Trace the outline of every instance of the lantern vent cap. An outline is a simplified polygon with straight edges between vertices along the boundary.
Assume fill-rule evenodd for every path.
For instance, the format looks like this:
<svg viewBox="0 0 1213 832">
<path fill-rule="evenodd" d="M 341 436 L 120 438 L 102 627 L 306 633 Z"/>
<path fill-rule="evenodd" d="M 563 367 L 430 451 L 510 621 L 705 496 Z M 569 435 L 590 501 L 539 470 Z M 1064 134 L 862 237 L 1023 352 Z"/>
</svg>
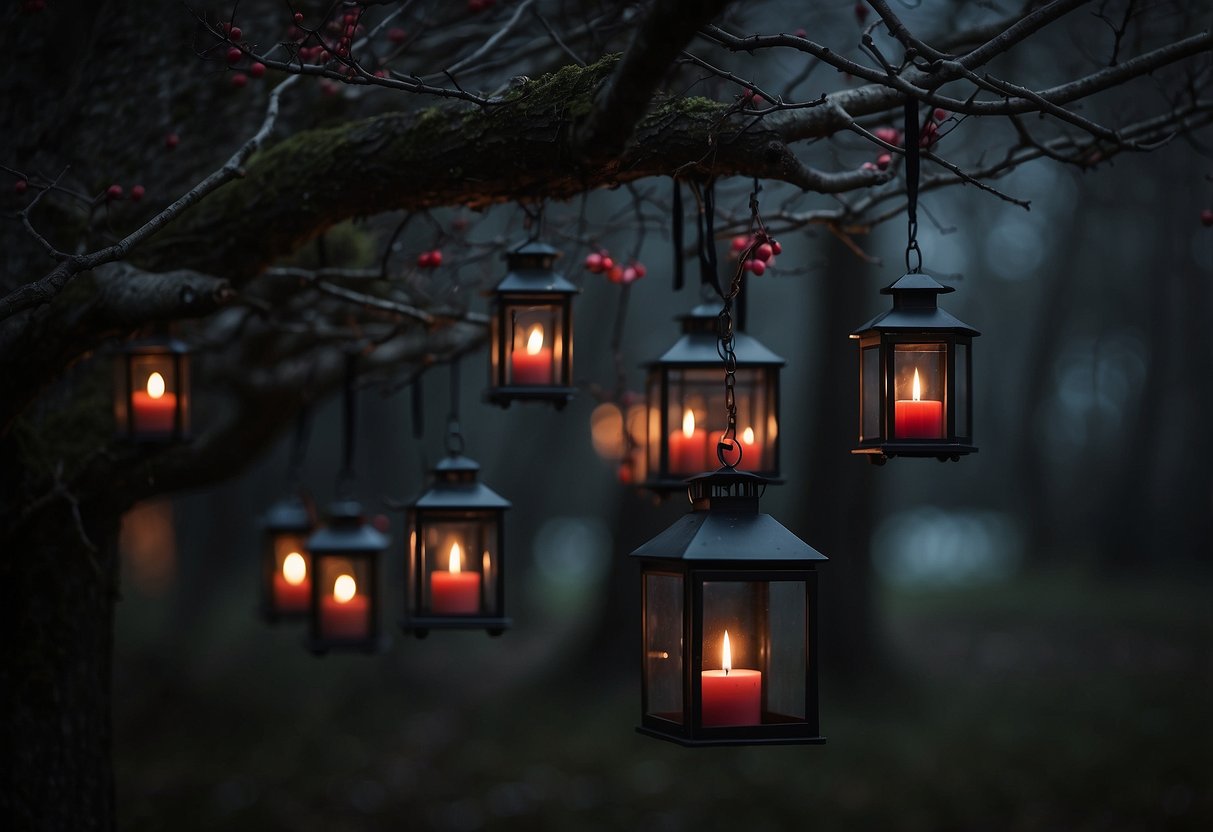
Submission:
<svg viewBox="0 0 1213 832">
<path fill-rule="evenodd" d="M 561 255 L 558 250 L 542 242 L 529 242 L 506 254 L 507 274 L 497 285 L 495 291 L 500 294 L 576 294 L 580 292 L 579 288 L 554 269 L 555 260 Z"/>
<path fill-rule="evenodd" d="M 453 454 L 443 459 L 432 468 L 433 480 L 431 485 L 408 506 L 413 509 L 479 510 L 504 510 L 511 507 L 512 503 L 478 480 L 479 464 L 473 460 L 461 455 Z"/>
<path fill-rule="evenodd" d="M 893 295 L 903 292 L 926 293 L 935 295 L 954 292 L 955 287 L 945 285 L 940 283 L 928 274 L 911 272 L 906 274 L 893 283 L 881 289 L 880 294 Z"/>
<path fill-rule="evenodd" d="M 328 510 L 329 523 L 315 531 L 308 539 L 307 548 L 314 553 L 375 553 L 386 549 L 389 544 L 389 539 L 364 520 L 362 505 L 357 500 L 345 499 L 332 502 Z"/>
<path fill-rule="evenodd" d="M 287 533 L 292 532 L 305 533 L 313 530 L 314 524 L 311 516 L 304 501 L 299 496 L 291 496 L 278 500 L 267 509 L 262 517 L 261 524 L 264 531 Z"/>
<path fill-rule="evenodd" d="M 850 338 L 857 339 L 868 334 L 887 332 L 907 333 L 920 332 L 929 337 L 932 333 L 960 335 L 973 337 L 980 335 L 979 331 L 937 306 L 938 295 L 953 291 L 953 287 L 944 286 L 928 275 L 919 273 L 909 273 L 885 288 L 881 289 L 881 293 L 894 295 L 893 308 L 883 312 L 852 332 Z"/>
<path fill-rule="evenodd" d="M 719 350 L 719 309 L 709 303 L 695 307 L 688 315 L 678 316 L 683 334 L 667 351 L 654 361 L 647 362 L 646 366 L 674 365 L 719 368 L 723 365 Z M 787 360 L 772 351 L 756 338 L 742 332 L 735 332 L 734 337 L 734 352 L 739 367 L 784 366 Z"/>
</svg>

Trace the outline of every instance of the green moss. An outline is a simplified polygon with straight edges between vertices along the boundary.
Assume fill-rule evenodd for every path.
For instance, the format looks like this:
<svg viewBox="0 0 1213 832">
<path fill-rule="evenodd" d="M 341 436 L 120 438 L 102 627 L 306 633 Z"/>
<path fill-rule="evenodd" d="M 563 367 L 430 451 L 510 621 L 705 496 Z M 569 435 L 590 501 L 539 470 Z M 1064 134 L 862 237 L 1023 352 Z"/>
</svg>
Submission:
<svg viewBox="0 0 1213 832">
<path fill-rule="evenodd" d="M 88 371 L 79 373 L 73 382 L 70 394 L 58 396 L 59 406 L 36 407 L 14 421 L 13 434 L 29 482 L 53 481 L 57 469 L 62 463 L 65 478 L 87 459 L 110 442 L 114 432 L 112 393 L 112 380 L 105 362 L 96 362 Z"/>
</svg>

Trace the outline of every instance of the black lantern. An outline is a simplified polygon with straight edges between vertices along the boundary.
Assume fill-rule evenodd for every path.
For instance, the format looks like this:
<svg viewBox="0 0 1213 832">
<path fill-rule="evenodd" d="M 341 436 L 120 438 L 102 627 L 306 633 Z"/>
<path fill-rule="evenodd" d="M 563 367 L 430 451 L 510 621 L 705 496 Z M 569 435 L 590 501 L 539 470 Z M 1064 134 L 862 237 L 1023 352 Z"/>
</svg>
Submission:
<svg viewBox="0 0 1213 832">
<path fill-rule="evenodd" d="M 374 652 L 380 647 L 378 572 L 380 555 L 388 544 L 387 538 L 365 521 L 360 503 L 352 500 L 340 500 L 330 507 L 328 524 L 315 531 L 307 540 L 307 549 L 311 556 L 312 578 L 311 586 L 310 645 L 312 651 L 319 654 L 332 650 Z"/>
<path fill-rule="evenodd" d="M 972 444 L 972 339 L 980 333 L 937 306 L 938 295 L 955 291 L 923 273 L 911 272 L 880 292 L 893 295 L 893 307 L 853 332 L 850 337 L 859 341 L 860 397 L 859 445 L 851 452 L 868 455 L 871 462 L 879 464 L 894 456 L 936 457 L 942 461 L 978 451 Z"/>
<path fill-rule="evenodd" d="M 658 359 L 649 363 L 647 388 L 648 406 L 645 487 L 658 492 L 685 489 L 687 477 L 718 468 L 717 447 L 726 427 L 715 422 L 726 415 L 726 394 L 722 379 L 722 359 L 718 348 L 720 308 L 702 304 L 681 319 L 683 336 Z M 736 468 L 757 474 L 773 482 L 779 482 L 779 373 L 786 361 L 748 334 L 734 333 L 736 358 L 735 393 L 737 420 L 736 431 L 742 454 Z"/>
<path fill-rule="evenodd" d="M 491 376 L 487 399 L 506 408 L 514 400 L 550 402 L 561 410 L 576 393 L 572 383 L 572 297 L 580 291 L 562 275 L 552 270 L 559 251 L 543 243 L 531 242 L 507 254 L 508 273 L 495 289 L 491 336 Z"/>
<path fill-rule="evenodd" d="M 432 486 L 409 505 L 409 557 L 404 628 L 422 638 L 432 629 L 485 629 L 491 635 L 499 635 L 512 624 L 504 615 L 504 514 L 511 504 L 477 479 L 480 465 L 468 458 L 453 452 L 434 468 Z"/>
<path fill-rule="evenodd" d="M 817 604 L 816 563 L 827 559 L 758 508 L 765 481 L 761 477 L 727 468 L 691 479 L 689 489 L 693 511 L 631 554 L 641 560 L 642 596 L 642 721 L 638 731 L 685 745 L 715 745 L 821 743 L 818 712 Z"/>
<path fill-rule="evenodd" d="M 313 569 L 306 542 L 314 527 L 311 515 L 303 501 L 298 497 L 290 497 L 277 502 L 268 509 L 262 520 L 263 540 L 262 573 L 262 614 L 271 623 L 282 620 L 307 618 L 311 609 Z"/>
<path fill-rule="evenodd" d="M 156 338 L 125 344 L 115 367 L 115 390 L 114 399 L 116 432 L 119 438 L 137 442 L 178 442 L 189 438 L 190 418 L 189 348 L 179 340 L 168 338 Z"/>
</svg>

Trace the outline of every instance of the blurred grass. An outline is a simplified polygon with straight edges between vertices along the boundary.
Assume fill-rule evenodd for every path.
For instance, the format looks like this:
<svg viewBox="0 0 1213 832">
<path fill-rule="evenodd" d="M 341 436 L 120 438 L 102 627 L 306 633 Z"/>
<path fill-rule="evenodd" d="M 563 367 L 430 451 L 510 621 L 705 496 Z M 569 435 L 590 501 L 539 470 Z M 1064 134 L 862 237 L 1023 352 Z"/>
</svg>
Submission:
<svg viewBox="0 0 1213 832">
<path fill-rule="evenodd" d="M 1207 579 L 1108 583 L 1071 573 L 1036 577 L 977 590 L 886 591 L 880 600 L 890 667 L 852 685 L 823 674 L 825 746 L 689 750 L 637 735 L 638 682 L 587 666 L 557 674 L 540 632 L 489 640 L 481 634 L 437 634 L 373 659 L 335 656 L 316 661 L 299 649 L 296 631 L 268 631 L 227 610 L 215 618 L 228 625 L 166 659 L 164 646 L 120 637 L 115 704 L 120 825 L 125 829 L 458 830 L 785 830 L 1207 830 L 1213 827 L 1213 628 Z"/>
</svg>

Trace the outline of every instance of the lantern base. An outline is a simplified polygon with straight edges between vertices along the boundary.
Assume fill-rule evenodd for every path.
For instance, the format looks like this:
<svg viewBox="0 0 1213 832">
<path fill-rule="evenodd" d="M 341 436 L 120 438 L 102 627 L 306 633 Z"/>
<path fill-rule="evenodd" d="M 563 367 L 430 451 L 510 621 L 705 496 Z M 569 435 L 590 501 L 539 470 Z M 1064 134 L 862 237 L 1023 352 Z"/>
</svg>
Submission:
<svg viewBox="0 0 1213 832">
<path fill-rule="evenodd" d="M 641 725 L 636 727 L 637 733 L 671 742 L 684 747 L 756 746 L 779 745 L 823 745 L 827 743 L 827 738 L 822 736 L 806 737 L 756 737 L 704 738 L 700 737 L 692 738 L 669 733 Z"/>
<path fill-rule="evenodd" d="M 937 458 L 940 462 L 959 461 L 961 456 L 977 453 L 979 449 L 975 446 L 960 444 L 912 442 L 914 443 L 885 443 L 881 445 L 855 448 L 851 450 L 851 454 L 867 455 L 870 463 L 877 465 L 883 465 L 889 459 L 900 456 L 904 457 Z"/>
<path fill-rule="evenodd" d="M 425 638 L 431 630 L 474 630 L 483 629 L 492 637 L 499 636 L 512 627 L 512 619 L 500 617 L 458 616 L 423 616 L 402 620 L 400 626 L 406 634 L 410 633 L 419 638 Z"/>
<path fill-rule="evenodd" d="M 485 395 L 486 401 L 507 409 L 513 401 L 532 401 L 552 404 L 557 410 L 561 410 L 576 396 L 577 388 L 573 387 L 529 386 L 504 386 L 490 388 Z"/>
</svg>

